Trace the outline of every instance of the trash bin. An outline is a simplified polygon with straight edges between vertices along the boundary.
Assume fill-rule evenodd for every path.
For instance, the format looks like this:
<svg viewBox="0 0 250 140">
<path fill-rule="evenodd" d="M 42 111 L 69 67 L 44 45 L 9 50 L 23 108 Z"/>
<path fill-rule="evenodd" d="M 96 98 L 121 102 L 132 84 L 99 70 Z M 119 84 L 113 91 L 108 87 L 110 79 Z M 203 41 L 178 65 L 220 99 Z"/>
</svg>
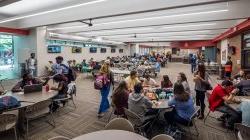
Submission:
<svg viewBox="0 0 250 140">
<path fill-rule="evenodd" d="M 219 69 L 219 75 L 220 79 L 224 79 L 225 71 L 225 67 L 221 65 Z"/>
<path fill-rule="evenodd" d="M 26 63 L 21 63 L 19 64 L 20 72 L 20 77 L 22 77 L 22 75 L 26 73 Z"/>
</svg>

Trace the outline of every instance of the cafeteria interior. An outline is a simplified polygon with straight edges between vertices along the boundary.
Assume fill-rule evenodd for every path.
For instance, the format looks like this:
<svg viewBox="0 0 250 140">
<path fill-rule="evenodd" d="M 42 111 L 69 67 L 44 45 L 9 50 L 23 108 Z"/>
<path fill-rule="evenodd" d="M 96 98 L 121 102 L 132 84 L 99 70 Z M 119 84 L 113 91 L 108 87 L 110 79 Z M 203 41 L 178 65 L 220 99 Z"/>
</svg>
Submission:
<svg viewBox="0 0 250 140">
<path fill-rule="evenodd" d="M 179 0 L 172 1 L 150 0 L 56 0 L 8 0 L 0 2 L 0 140 L 128 140 L 250 140 L 250 4 L 250 0 L 191 0 L 187 1 Z"/>
</svg>

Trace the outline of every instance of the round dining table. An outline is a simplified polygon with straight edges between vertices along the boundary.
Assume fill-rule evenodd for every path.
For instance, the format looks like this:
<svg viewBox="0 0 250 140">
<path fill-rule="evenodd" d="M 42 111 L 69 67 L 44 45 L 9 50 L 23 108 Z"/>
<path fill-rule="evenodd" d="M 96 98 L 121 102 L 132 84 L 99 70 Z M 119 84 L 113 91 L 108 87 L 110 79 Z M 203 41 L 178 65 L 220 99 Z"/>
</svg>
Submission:
<svg viewBox="0 0 250 140">
<path fill-rule="evenodd" d="M 90 133 L 85 134 L 72 139 L 73 140 L 148 140 L 148 139 L 138 134 L 132 132 L 121 130 L 100 130 L 102 131 L 98 131 Z"/>
</svg>

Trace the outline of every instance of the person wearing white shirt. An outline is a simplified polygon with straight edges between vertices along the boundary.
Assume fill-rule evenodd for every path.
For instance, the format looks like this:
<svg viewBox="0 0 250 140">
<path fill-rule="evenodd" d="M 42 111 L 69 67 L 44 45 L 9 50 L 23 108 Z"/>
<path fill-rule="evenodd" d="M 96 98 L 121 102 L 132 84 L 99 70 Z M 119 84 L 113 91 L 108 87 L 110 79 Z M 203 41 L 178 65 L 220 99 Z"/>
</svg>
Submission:
<svg viewBox="0 0 250 140">
<path fill-rule="evenodd" d="M 144 81 L 143 82 L 143 86 L 158 86 L 156 81 L 154 79 L 150 78 L 150 76 L 149 75 L 145 75 Z"/>
<path fill-rule="evenodd" d="M 37 75 L 36 74 L 36 70 L 37 60 L 35 58 L 35 53 L 31 53 L 30 56 L 30 57 L 27 61 L 26 59 L 27 65 L 27 66 L 29 73 L 33 76 Z"/>
</svg>

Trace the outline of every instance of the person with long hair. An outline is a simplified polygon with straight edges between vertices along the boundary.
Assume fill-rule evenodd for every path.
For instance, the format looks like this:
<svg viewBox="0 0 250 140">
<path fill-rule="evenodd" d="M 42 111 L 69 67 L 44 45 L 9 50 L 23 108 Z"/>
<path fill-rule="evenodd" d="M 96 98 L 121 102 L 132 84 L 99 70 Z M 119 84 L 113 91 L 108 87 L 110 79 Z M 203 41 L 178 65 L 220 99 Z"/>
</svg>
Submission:
<svg viewBox="0 0 250 140">
<path fill-rule="evenodd" d="M 99 73 L 100 73 L 101 76 L 103 76 L 103 82 L 104 80 L 103 87 L 101 89 L 101 101 L 98 113 L 98 117 L 102 117 L 104 116 L 104 112 L 106 112 L 109 108 L 110 107 L 108 97 L 110 90 L 111 85 L 114 85 L 113 75 L 110 69 L 110 65 L 109 67 L 110 62 L 107 59 L 102 66 Z"/>
<path fill-rule="evenodd" d="M 187 79 L 186 75 L 182 72 L 180 72 L 177 76 L 177 82 L 179 82 L 183 85 L 185 92 L 190 93 L 191 93 L 190 87 L 188 82 Z"/>
<path fill-rule="evenodd" d="M 199 117 L 197 118 L 202 119 L 204 118 L 205 102 L 204 104 L 205 98 L 205 94 L 207 90 L 208 76 L 205 71 L 205 65 L 203 64 L 199 64 L 198 66 L 198 70 L 195 72 L 194 77 L 193 79 L 195 83 L 196 99 L 196 105 L 201 107 L 201 111 L 199 113 Z"/>
<path fill-rule="evenodd" d="M 175 107 L 174 108 L 171 112 L 166 112 L 164 115 L 165 118 L 167 122 L 171 125 L 175 123 L 183 124 L 184 125 L 188 125 L 188 121 L 189 122 L 192 115 L 195 112 L 194 105 L 193 101 L 189 93 L 185 92 L 184 88 L 182 84 L 177 82 L 177 83 L 174 84 L 174 97 L 168 101 L 168 105 L 171 106 Z"/>
<path fill-rule="evenodd" d="M 129 93 L 128 89 L 127 84 L 125 81 L 121 81 L 118 86 L 114 91 L 112 97 L 112 102 L 115 107 L 115 111 L 114 114 L 116 115 L 120 115 L 124 116 L 124 108 L 128 108 L 128 101 Z"/>
<path fill-rule="evenodd" d="M 163 75 L 163 80 L 161 82 L 161 87 L 162 89 L 167 88 L 172 88 L 173 85 L 171 81 L 170 80 L 168 75 Z"/>
</svg>

